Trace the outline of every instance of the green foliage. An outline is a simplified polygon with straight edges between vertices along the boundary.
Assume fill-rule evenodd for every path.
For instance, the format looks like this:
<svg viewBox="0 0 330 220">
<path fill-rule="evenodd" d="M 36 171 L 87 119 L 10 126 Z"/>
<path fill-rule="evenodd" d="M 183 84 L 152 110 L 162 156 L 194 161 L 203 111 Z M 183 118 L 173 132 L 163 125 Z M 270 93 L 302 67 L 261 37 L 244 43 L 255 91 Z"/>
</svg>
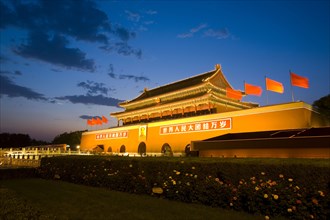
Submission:
<svg viewBox="0 0 330 220">
<path fill-rule="evenodd" d="M 76 131 L 68 133 L 66 132 L 56 136 L 53 141 L 52 143 L 55 144 L 65 144 L 70 145 L 70 146 L 72 150 L 76 150 L 76 146 L 80 144 L 82 132 L 84 131 Z"/>
<path fill-rule="evenodd" d="M 323 97 L 315 101 L 314 100 L 313 106 L 317 108 L 321 114 L 325 115 L 326 117 L 330 119 L 330 94 L 328 95 Z"/>
<path fill-rule="evenodd" d="M 119 157 L 71 156 L 68 157 L 43 158 L 39 172 L 42 178 L 57 179 L 85 185 L 103 187 L 110 189 L 133 193 L 146 194 L 173 200 L 177 200 L 192 203 L 200 203 L 213 206 L 267 216 L 283 216 L 292 219 L 300 219 L 309 218 L 324 219 L 330 214 L 327 208 L 329 204 L 329 189 L 330 171 L 329 160 L 316 160 L 315 166 L 312 160 L 298 160 L 272 159 L 272 164 L 265 159 L 213 159 L 209 161 L 185 158 L 139 158 Z"/>
</svg>

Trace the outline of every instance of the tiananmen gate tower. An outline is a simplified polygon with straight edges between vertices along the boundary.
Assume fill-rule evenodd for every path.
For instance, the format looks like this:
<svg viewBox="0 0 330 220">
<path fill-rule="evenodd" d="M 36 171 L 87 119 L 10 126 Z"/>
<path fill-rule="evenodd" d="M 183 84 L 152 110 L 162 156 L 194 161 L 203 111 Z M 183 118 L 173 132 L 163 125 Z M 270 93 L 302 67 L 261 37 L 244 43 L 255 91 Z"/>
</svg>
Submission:
<svg viewBox="0 0 330 220">
<path fill-rule="evenodd" d="M 144 89 L 143 93 L 131 100 L 118 104 L 125 110 L 109 114 L 117 119 L 117 127 L 83 132 L 81 142 L 81 150 L 90 151 L 99 151 L 111 154 L 137 156 L 183 156 L 188 155 L 234 157 L 296 157 L 330 157 L 330 149 L 322 144 L 309 151 L 305 149 L 309 146 L 297 146 L 290 142 L 287 147 L 284 139 L 280 150 L 272 145 L 272 134 L 282 131 L 292 131 L 301 134 L 313 128 L 322 128 L 330 125 L 329 121 L 324 118 L 309 104 L 302 102 L 294 102 L 260 107 L 257 103 L 244 102 L 227 95 L 228 89 L 234 90 L 225 77 L 219 64 L 217 64 L 214 70 L 152 89 Z M 251 146 L 249 137 L 244 139 L 237 138 L 240 134 L 252 134 L 266 135 L 266 133 L 271 136 L 266 136 L 260 147 L 260 142 L 252 142 L 256 144 Z M 236 134 L 236 138 L 226 141 L 214 141 L 218 136 Z M 236 139 L 241 140 L 233 146 L 227 143 Z M 320 141 L 330 141 L 330 134 L 324 138 Z M 309 137 L 305 137 L 303 143 L 308 143 Z M 207 140 L 214 138 L 213 142 L 208 144 Z M 244 96 L 244 92 L 238 91 Z M 296 140 L 292 138 L 288 141 Z M 314 138 L 311 143 L 315 142 Z"/>
</svg>

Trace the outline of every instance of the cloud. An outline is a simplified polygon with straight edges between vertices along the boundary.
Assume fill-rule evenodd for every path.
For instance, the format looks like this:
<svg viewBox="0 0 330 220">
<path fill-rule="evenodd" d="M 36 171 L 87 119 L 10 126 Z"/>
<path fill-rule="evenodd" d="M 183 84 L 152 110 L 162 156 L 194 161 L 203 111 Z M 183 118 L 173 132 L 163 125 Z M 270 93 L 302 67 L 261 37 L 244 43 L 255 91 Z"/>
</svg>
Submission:
<svg viewBox="0 0 330 220">
<path fill-rule="evenodd" d="M 15 72 L 8 71 L 0 70 L 0 74 L 4 74 L 15 75 L 22 75 L 22 72 L 18 70 L 14 71 Z"/>
<path fill-rule="evenodd" d="M 13 11 L 2 1 L 0 1 L 0 10 L 1 14 L 0 25 L 0 29 L 2 29 L 11 24 L 15 23 L 15 19 L 16 17 Z M 4 18 L 6 19 L 3 19 Z"/>
<path fill-rule="evenodd" d="M 7 95 L 7 96 L 12 98 L 17 97 L 22 97 L 31 100 L 43 101 L 47 101 L 48 99 L 43 96 L 45 95 L 36 92 L 26 87 L 20 86 L 14 83 L 11 79 L 6 76 L 0 74 L 0 97 L 3 95 Z"/>
<path fill-rule="evenodd" d="M 116 79 L 122 80 L 127 79 L 132 79 L 136 82 L 142 81 L 145 82 L 150 81 L 150 79 L 146 77 L 142 76 L 131 75 L 127 74 L 115 74 L 113 65 L 111 63 L 109 66 L 108 74 L 111 78 Z"/>
<path fill-rule="evenodd" d="M 53 31 L 69 35 L 79 40 L 83 40 L 93 42 L 97 42 L 108 43 L 108 36 L 103 33 L 111 33 L 111 24 L 106 13 L 96 8 L 96 4 L 92 1 L 86 0 L 63 0 L 49 1 L 45 0 L 29 1 L 21 1 L 9 1 L 9 6 L 0 3 L 1 11 L 10 19 L 1 19 L 3 23 L 1 23 L 0 27 L 4 28 L 11 25 L 34 31 L 36 30 Z"/>
<path fill-rule="evenodd" d="M 102 119 L 102 117 L 100 116 L 94 116 L 86 115 L 82 115 L 78 117 L 85 120 L 88 120 L 94 118 L 98 118 Z"/>
<path fill-rule="evenodd" d="M 154 15 L 158 13 L 158 12 L 154 10 L 149 10 L 145 12 L 147 13 L 145 14 Z"/>
<path fill-rule="evenodd" d="M 190 32 L 192 33 L 196 33 L 203 29 L 207 27 L 207 24 L 202 24 L 196 27 L 191 29 Z"/>
<path fill-rule="evenodd" d="M 157 11 L 153 10 L 144 11 L 138 12 L 134 12 L 127 10 L 125 10 L 125 12 L 127 16 L 127 20 L 133 22 L 133 26 L 135 29 L 136 30 L 140 32 L 147 31 L 148 31 L 148 26 L 153 24 L 156 23 L 152 20 L 150 20 L 150 16 L 157 14 Z"/>
<path fill-rule="evenodd" d="M 231 35 L 228 29 L 226 28 L 221 28 L 223 29 L 216 30 L 212 29 L 208 29 L 208 30 L 204 32 L 204 36 L 209 37 L 213 37 L 219 39 L 225 39 L 229 37 Z"/>
<path fill-rule="evenodd" d="M 151 21 L 147 21 L 143 22 L 143 24 L 148 25 L 154 24 L 156 22 L 149 20 Z"/>
<path fill-rule="evenodd" d="M 63 72 L 61 70 L 53 68 L 51 68 L 51 71 L 56 72 Z"/>
<path fill-rule="evenodd" d="M 128 10 L 125 10 L 125 12 L 127 15 L 127 19 L 131 21 L 138 22 L 139 22 L 139 21 L 141 17 L 142 16 L 138 13 L 135 13 Z"/>
<path fill-rule="evenodd" d="M 116 79 L 117 77 L 117 75 L 113 73 L 108 73 L 108 74 L 111 78 Z"/>
<path fill-rule="evenodd" d="M 138 58 L 141 59 L 142 55 L 142 50 L 140 49 L 135 49 L 127 44 L 126 42 L 119 42 L 112 45 L 106 46 L 101 46 L 100 49 L 102 49 L 108 52 L 113 52 L 113 51 L 117 53 L 125 56 L 134 55 Z"/>
<path fill-rule="evenodd" d="M 117 27 L 115 31 L 115 32 L 117 35 L 121 40 L 126 42 L 132 38 L 135 38 L 136 36 L 135 32 L 131 32 L 129 31 L 125 28 L 121 27 Z"/>
<path fill-rule="evenodd" d="M 34 58 L 69 68 L 76 68 L 90 71 L 94 71 L 94 61 L 85 58 L 86 54 L 77 48 L 69 48 L 69 39 L 91 42 L 95 42 L 107 47 L 117 43 L 126 42 L 121 46 L 115 45 L 116 50 L 112 50 L 121 54 L 141 56 L 140 50 L 136 50 L 131 47 L 127 46 L 127 41 L 136 36 L 135 32 L 130 31 L 124 27 L 118 25 L 114 26 L 105 12 L 97 8 L 96 4 L 94 0 L 55 0 L 57 1 L 41 0 L 28 1 L 20 0 L 13 1 L 0 1 L 0 5 L 1 17 L 7 19 L 0 19 L 0 29 L 4 29 L 11 26 L 18 27 L 30 33 L 27 40 L 28 43 L 22 43 L 16 50 L 17 54 L 29 58 Z"/>
<path fill-rule="evenodd" d="M 16 70 L 14 73 L 16 75 L 22 75 L 21 71 Z"/>
<path fill-rule="evenodd" d="M 87 95 L 89 95 L 102 94 L 107 95 L 109 91 L 113 91 L 116 89 L 107 88 L 104 83 L 99 83 L 87 80 L 87 82 L 81 82 L 76 85 L 79 87 L 81 87 L 87 90 Z"/>
<path fill-rule="evenodd" d="M 125 101 L 110 97 L 106 97 L 102 95 L 92 95 L 86 94 L 88 95 L 78 95 L 68 96 L 56 97 L 56 99 L 61 100 L 65 100 L 69 101 L 74 104 L 79 104 L 77 103 L 86 104 L 102 105 L 107 106 L 113 106 L 118 107 L 118 103 Z"/>
<path fill-rule="evenodd" d="M 177 35 L 178 38 L 189 38 L 193 37 L 193 34 L 191 33 L 185 33 Z"/>
<path fill-rule="evenodd" d="M 68 68 L 74 68 L 93 72 L 95 69 L 95 65 L 93 60 L 84 58 L 87 55 L 77 48 L 67 48 L 68 43 L 69 43 L 67 39 L 60 35 L 56 34 L 52 37 L 43 32 L 32 32 L 29 36 L 29 42 L 26 44 L 22 44 L 17 47 L 13 49 L 15 53 L 24 57 L 29 58 L 33 58 L 45 61 L 53 64 L 62 66 Z"/>
<path fill-rule="evenodd" d="M 116 78 L 116 74 L 114 73 L 114 69 L 113 64 L 111 64 L 109 65 L 108 74 L 109 76 L 114 79 Z"/>
<path fill-rule="evenodd" d="M 217 29 L 217 30 L 210 28 L 206 30 L 205 29 L 209 26 L 206 24 L 202 24 L 189 30 L 189 32 L 180 34 L 177 35 L 178 38 L 182 38 L 182 39 L 194 37 L 195 34 L 199 32 L 202 32 L 204 37 L 210 37 L 218 39 L 225 39 L 231 36 L 231 34 L 228 29 L 228 28 Z"/>
<path fill-rule="evenodd" d="M 194 34 L 198 32 L 207 27 L 207 24 L 200 24 L 200 25 L 189 30 L 189 32 L 185 33 L 183 33 L 176 36 L 179 38 L 190 38 L 194 36 Z"/>
<path fill-rule="evenodd" d="M 145 82 L 150 80 L 149 78 L 142 76 L 137 76 L 131 75 L 121 74 L 123 75 L 119 75 L 119 79 L 131 79 L 135 80 L 135 82 L 143 81 Z"/>
</svg>

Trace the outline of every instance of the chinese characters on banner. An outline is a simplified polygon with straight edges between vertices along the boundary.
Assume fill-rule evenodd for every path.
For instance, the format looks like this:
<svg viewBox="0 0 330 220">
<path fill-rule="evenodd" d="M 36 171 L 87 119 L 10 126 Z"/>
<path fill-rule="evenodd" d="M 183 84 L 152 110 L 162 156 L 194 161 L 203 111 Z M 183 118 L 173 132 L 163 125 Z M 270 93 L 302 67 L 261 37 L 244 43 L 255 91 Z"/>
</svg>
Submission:
<svg viewBox="0 0 330 220">
<path fill-rule="evenodd" d="M 128 131 L 115 131 L 117 132 L 112 132 L 104 133 L 96 134 L 96 138 L 97 140 L 104 139 L 109 139 L 124 138 L 128 138 Z"/>
<path fill-rule="evenodd" d="M 160 129 L 160 135 L 175 134 L 193 132 L 207 131 L 231 129 L 231 118 L 224 118 L 226 119 L 221 119 L 206 121 L 201 121 L 197 122 L 172 125 L 165 126 L 161 126 Z"/>
</svg>

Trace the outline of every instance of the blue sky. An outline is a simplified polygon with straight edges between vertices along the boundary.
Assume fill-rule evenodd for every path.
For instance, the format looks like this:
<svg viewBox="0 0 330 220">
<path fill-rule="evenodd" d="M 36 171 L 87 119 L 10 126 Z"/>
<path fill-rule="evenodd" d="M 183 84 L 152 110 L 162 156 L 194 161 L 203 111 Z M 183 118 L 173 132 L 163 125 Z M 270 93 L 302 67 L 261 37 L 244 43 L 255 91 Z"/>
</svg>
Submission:
<svg viewBox="0 0 330 220">
<path fill-rule="evenodd" d="M 87 129 L 86 118 L 105 115 L 109 120 L 108 126 L 116 125 L 115 120 L 110 118 L 110 112 L 119 111 L 118 102 L 135 98 L 146 87 L 150 89 L 212 70 L 217 63 L 221 64 L 224 74 L 234 88 L 244 91 L 244 82 L 262 86 L 264 91 L 261 97 L 245 96 L 242 101 L 257 102 L 262 106 L 267 104 L 287 103 L 291 101 L 291 92 L 289 70 L 309 78 L 310 89 L 293 88 L 295 99 L 310 103 L 330 93 L 330 54 L 329 50 L 330 5 L 329 1 L 313 0 L 307 1 L 150 1 L 42 0 L 0 0 L 0 77 L 1 82 L 0 93 L 0 132 L 25 133 L 36 139 L 50 141 L 57 135 L 66 132 Z M 265 76 L 284 84 L 284 94 L 265 92 Z M 106 128 L 105 125 L 94 128 Z"/>
</svg>

